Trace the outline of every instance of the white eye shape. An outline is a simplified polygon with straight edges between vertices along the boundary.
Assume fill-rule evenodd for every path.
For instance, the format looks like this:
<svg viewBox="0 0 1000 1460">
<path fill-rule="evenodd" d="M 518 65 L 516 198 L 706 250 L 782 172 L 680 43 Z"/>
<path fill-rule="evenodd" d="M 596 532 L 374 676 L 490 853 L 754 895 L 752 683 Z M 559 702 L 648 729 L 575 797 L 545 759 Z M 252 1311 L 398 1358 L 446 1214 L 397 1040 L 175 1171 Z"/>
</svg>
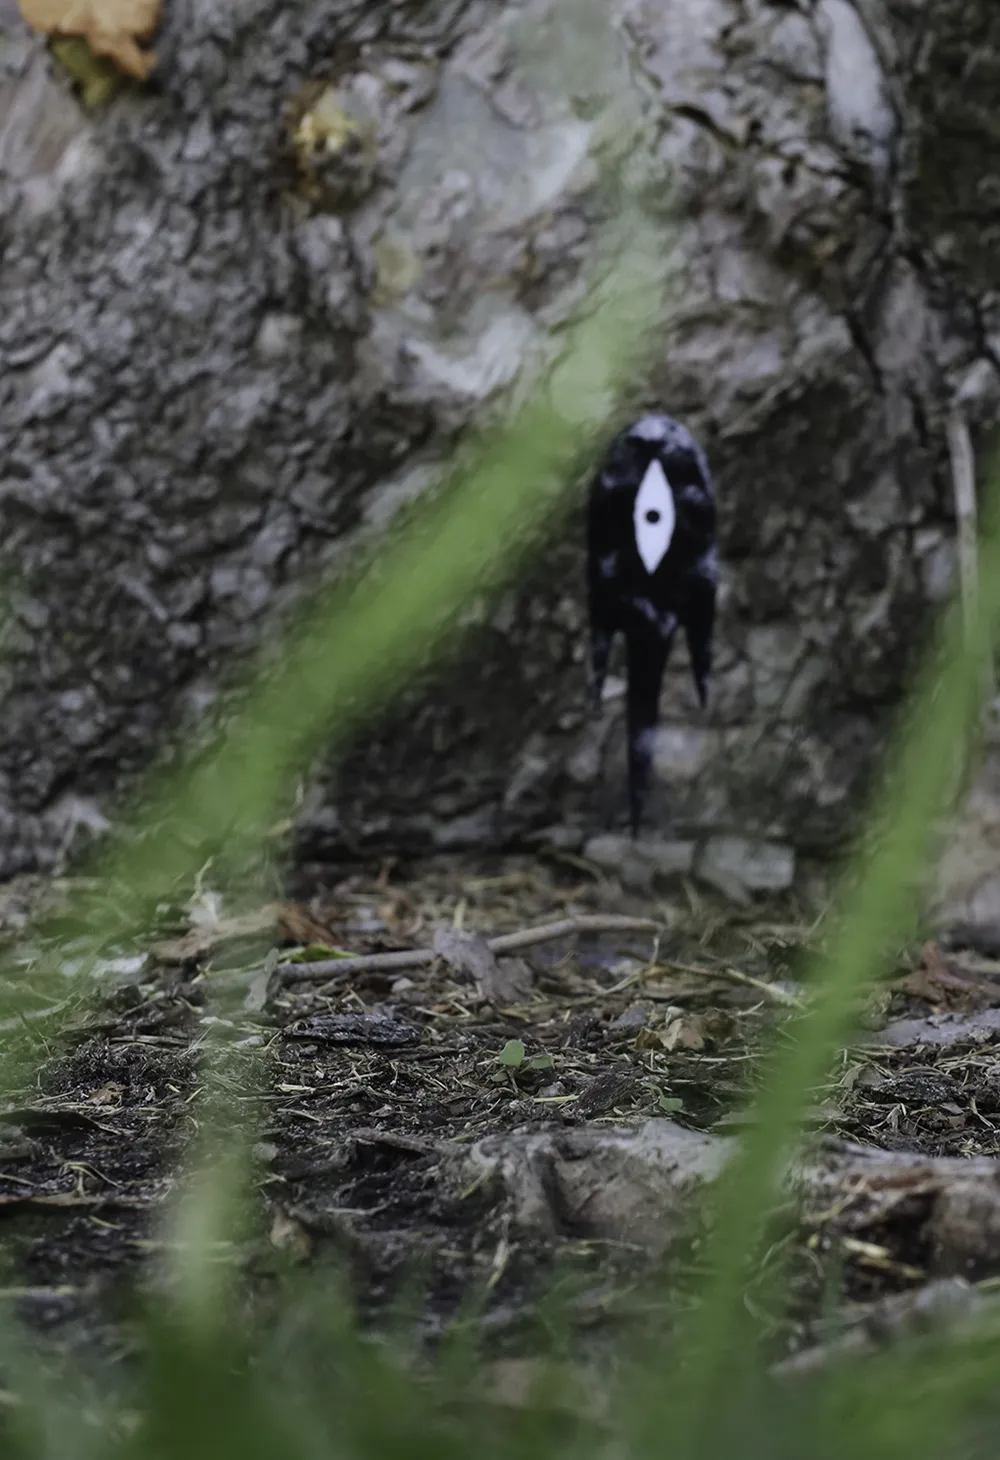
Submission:
<svg viewBox="0 0 1000 1460">
<path fill-rule="evenodd" d="M 674 500 L 667 478 L 659 461 L 654 459 L 646 470 L 636 496 L 634 507 L 634 526 L 637 549 L 648 573 L 652 574 L 665 556 L 673 536 L 676 520 Z"/>
</svg>

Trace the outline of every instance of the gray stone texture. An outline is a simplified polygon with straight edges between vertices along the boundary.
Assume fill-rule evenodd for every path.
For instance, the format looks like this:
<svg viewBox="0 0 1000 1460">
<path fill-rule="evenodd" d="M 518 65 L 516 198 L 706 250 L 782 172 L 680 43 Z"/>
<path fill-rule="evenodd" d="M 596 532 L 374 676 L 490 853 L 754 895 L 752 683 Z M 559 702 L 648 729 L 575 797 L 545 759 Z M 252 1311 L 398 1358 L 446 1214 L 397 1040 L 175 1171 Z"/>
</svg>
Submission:
<svg viewBox="0 0 1000 1460">
<path fill-rule="evenodd" d="M 173 740 L 226 713 L 228 674 L 315 579 L 433 483 L 462 429 L 523 395 L 572 312 L 616 214 L 616 189 L 596 179 L 614 137 L 620 176 L 634 178 L 676 278 L 657 361 L 631 391 L 629 409 L 661 404 L 701 434 L 718 479 L 724 581 L 713 709 L 700 716 L 679 648 L 664 695 L 651 835 L 675 843 L 715 837 L 715 860 L 757 866 L 766 884 L 785 881 L 790 849 L 823 853 L 843 837 L 933 605 L 948 593 L 955 562 L 944 409 L 960 389 L 978 441 L 1000 402 L 1000 187 L 995 152 L 1000 12 L 994 0 L 610 0 L 592 11 L 552 0 L 242 0 L 167 0 L 155 84 L 86 115 L 43 47 L 23 35 L 6 0 L 0 47 L 0 564 L 10 595 L 0 668 L 0 876 L 42 864 L 114 815 L 117 795 Z M 421 675 L 347 759 L 317 770 L 300 816 L 299 854 L 309 862 L 358 847 L 456 847 L 525 839 L 551 828 L 567 847 L 620 826 L 625 813 L 621 686 L 595 721 L 584 708 L 583 502 L 503 600 L 468 606 L 472 628 L 457 664 Z M 289 137 L 314 84 L 329 84 L 357 131 L 302 177 Z"/>
</svg>

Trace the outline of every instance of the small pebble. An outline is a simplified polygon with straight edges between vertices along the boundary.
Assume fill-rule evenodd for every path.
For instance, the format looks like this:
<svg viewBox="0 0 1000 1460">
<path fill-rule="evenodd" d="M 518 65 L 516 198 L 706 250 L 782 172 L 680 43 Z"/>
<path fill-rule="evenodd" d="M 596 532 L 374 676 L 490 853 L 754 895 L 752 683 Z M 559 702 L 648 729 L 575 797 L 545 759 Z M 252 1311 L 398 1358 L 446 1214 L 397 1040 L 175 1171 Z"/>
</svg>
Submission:
<svg viewBox="0 0 1000 1460">
<path fill-rule="evenodd" d="M 629 978 L 640 973 L 646 966 L 645 961 L 631 957 L 622 957 L 607 965 L 608 973 L 617 981 Z"/>
<path fill-rule="evenodd" d="M 639 1029 L 645 1027 L 649 1020 L 651 1011 L 650 1007 L 636 1002 L 614 1019 L 610 1025 L 611 1029 L 626 1030 Z"/>
</svg>

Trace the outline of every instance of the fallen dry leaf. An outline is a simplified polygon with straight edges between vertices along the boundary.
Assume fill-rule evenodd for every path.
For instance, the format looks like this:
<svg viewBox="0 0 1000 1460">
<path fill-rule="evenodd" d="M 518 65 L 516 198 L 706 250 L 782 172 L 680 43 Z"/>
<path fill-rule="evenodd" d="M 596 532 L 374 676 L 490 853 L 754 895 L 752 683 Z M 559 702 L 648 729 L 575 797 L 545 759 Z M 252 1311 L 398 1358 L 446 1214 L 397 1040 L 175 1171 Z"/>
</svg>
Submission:
<svg viewBox="0 0 1000 1460">
<path fill-rule="evenodd" d="M 659 1036 L 663 1049 L 670 1051 L 681 1049 L 696 1052 L 703 1050 L 706 1043 L 706 1031 L 702 1015 L 682 1015 L 669 1023 Z"/>
<path fill-rule="evenodd" d="M 469 931 L 449 926 L 441 926 L 435 930 L 432 946 L 435 953 L 441 958 L 457 973 L 471 976 L 480 983 L 486 983 L 496 976 L 497 959 L 483 937 Z"/>
<path fill-rule="evenodd" d="M 890 986 L 894 990 L 926 1001 L 937 1006 L 973 1010 L 992 1002 L 994 990 L 973 973 L 945 959 L 938 945 L 932 941 L 924 946 L 920 964 L 908 974 L 894 980 Z"/>
<path fill-rule="evenodd" d="M 698 1014 L 680 1013 L 669 1021 L 659 1033 L 659 1041 L 663 1048 L 669 1051 L 681 1049 L 696 1052 L 703 1050 L 708 1044 L 713 1044 L 728 1037 L 733 1032 L 734 1022 L 728 1011 L 710 1009 Z"/>
<path fill-rule="evenodd" d="M 155 944 L 151 950 L 153 956 L 159 963 L 171 965 L 194 963 L 205 957 L 221 945 L 232 940 L 262 935 L 276 930 L 280 912 L 279 904 L 269 904 L 256 912 L 230 918 L 222 918 L 216 923 L 195 927 L 185 935 Z"/>
<path fill-rule="evenodd" d="M 162 0 L 19 0 L 24 21 L 34 30 L 52 37 L 79 37 L 85 40 L 95 55 L 109 57 L 125 73 L 139 80 L 146 80 L 156 63 L 155 53 L 141 48 L 137 42 L 151 37 L 160 23 Z"/>
<path fill-rule="evenodd" d="M 376 914 L 398 935 L 411 938 L 423 928 L 423 916 L 411 897 L 404 893 L 395 893 L 377 905 Z"/>
<path fill-rule="evenodd" d="M 306 1261 L 312 1255 L 313 1243 L 311 1235 L 301 1222 L 279 1206 L 275 1209 L 269 1236 L 269 1240 L 274 1247 L 286 1253 L 294 1260 L 300 1262 Z"/>
<path fill-rule="evenodd" d="M 276 941 L 307 946 L 311 944 L 328 947 L 333 943 L 333 933 L 329 927 L 313 918 L 305 909 L 294 903 L 268 904 L 255 911 L 231 917 L 221 917 L 221 902 L 214 903 L 215 894 L 206 894 L 198 905 L 191 910 L 192 929 L 183 936 L 158 943 L 150 950 L 157 961 L 164 964 L 190 964 L 204 958 L 220 946 L 233 940 L 273 933 Z"/>
<path fill-rule="evenodd" d="M 287 903 L 279 905 L 277 919 L 278 935 L 281 940 L 295 945 L 307 947 L 311 945 L 330 946 L 335 942 L 335 935 L 328 925 L 318 920 L 299 904 L 293 903 Z"/>
<path fill-rule="evenodd" d="M 442 925 L 434 932 L 433 951 L 459 974 L 469 975 L 476 979 L 481 997 L 502 1008 L 522 1001 L 529 995 L 534 978 L 529 965 L 521 958 L 506 958 L 498 960 L 483 937 L 468 931 Z"/>
</svg>

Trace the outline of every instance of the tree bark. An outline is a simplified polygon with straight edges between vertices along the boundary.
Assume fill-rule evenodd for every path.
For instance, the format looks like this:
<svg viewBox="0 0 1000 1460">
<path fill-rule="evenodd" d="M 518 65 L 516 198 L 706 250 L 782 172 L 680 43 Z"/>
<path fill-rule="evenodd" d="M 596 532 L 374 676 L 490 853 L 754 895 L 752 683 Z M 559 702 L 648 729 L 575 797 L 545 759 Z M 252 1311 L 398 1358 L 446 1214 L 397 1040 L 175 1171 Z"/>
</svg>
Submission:
<svg viewBox="0 0 1000 1460">
<path fill-rule="evenodd" d="M 172 738 L 225 711 L 224 674 L 319 572 L 434 481 L 460 430 L 517 396 L 557 337 L 615 212 L 614 192 L 596 184 L 593 159 L 613 118 L 677 279 L 656 364 L 631 390 L 634 409 L 657 403 L 687 421 L 703 439 L 718 480 L 724 583 L 713 710 L 701 719 L 679 654 L 664 695 L 654 824 L 693 843 L 729 832 L 821 853 L 842 839 L 932 605 L 950 591 L 956 553 L 945 421 L 957 393 L 978 442 L 998 407 L 1000 193 L 993 184 L 1000 14 L 991 0 L 608 0 L 587 34 L 555 0 L 363 0 L 167 1 L 153 86 L 124 91 L 101 113 L 86 114 L 42 45 L 24 35 L 5 0 L 0 58 L 0 542 L 11 595 L 0 716 L 0 875 L 54 863 L 82 828 L 113 818 L 117 794 Z M 484 845 L 546 833 L 569 845 L 625 818 L 621 702 L 612 698 L 596 722 L 584 712 L 582 523 L 547 543 L 541 562 L 502 600 L 468 606 L 476 627 L 457 667 L 422 675 L 365 745 L 316 778 L 299 823 L 299 855 L 314 862 L 349 848 Z M 324 83 L 359 136 L 303 175 L 289 140 L 295 121 Z"/>
</svg>

